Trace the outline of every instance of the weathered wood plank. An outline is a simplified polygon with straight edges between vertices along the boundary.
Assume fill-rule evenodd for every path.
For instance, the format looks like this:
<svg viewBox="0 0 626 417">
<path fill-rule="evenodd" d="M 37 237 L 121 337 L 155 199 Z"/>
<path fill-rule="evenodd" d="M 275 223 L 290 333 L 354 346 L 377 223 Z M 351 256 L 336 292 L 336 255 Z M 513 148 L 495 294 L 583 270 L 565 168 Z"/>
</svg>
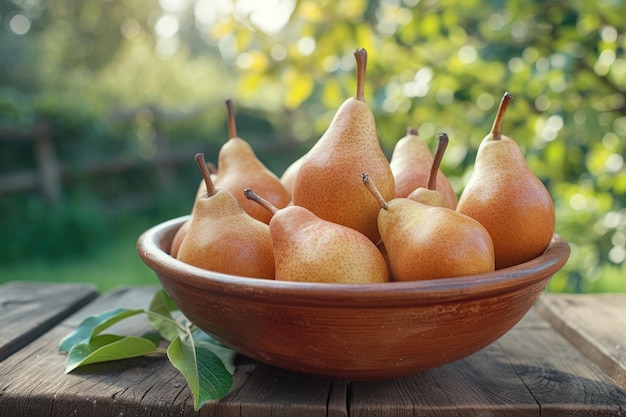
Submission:
<svg viewBox="0 0 626 417">
<path fill-rule="evenodd" d="M 70 284 L 19 282 L 9 282 L 0 286 L 0 362 L 47 331 L 98 296 L 98 292 L 95 286 L 86 284 Z"/>
<path fill-rule="evenodd" d="M 621 387 L 592 362 L 586 358 L 564 338 L 552 329 L 545 329 L 529 332 L 513 332 L 503 339 L 500 343 L 515 372 L 536 400 L 540 408 L 541 416 L 613 416 L 626 414 L 626 391 Z"/>
<path fill-rule="evenodd" d="M 328 407 L 332 416 L 347 416 L 344 386 L 335 386 L 330 382 L 291 373 L 241 358 L 231 392 L 221 400 L 208 403 L 197 412 L 193 411 L 193 397 L 182 375 L 164 358 L 140 358 L 87 366 L 67 375 L 63 374 L 65 356 L 56 352 L 59 340 L 77 326 L 85 317 L 118 307 L 147 307 L 157 287 L 123 288 L 108 293 L 62 323 L 35 343 L 29 345 L 0 365 L 0 409 L 12 416 L 50 416 L 87 415 L 91 417 L 115 415 L 210 416 L 250 415 L 259 416 L 265 415 L 280 416 L 295 415 L 326 416 Z M 145 319 L 133 318 L 116 325 L 115 333 L 140 334 L 149 327 Z"/>
<path fill-rule="evenodd" d="M 198 412 L 193 411 L 193 398 L 182 375 L 163 357 L 141 358 L 88 366 L 63 375 L 65 356 L 57 352 L 58 341 L 77 326 L 84 317 L 118 307 L 146 307 L 158 287 L 132 287 L 112 291 L 99 298 L 0 363 L 0 416 L 48 416 L 89 415 L 94 417 L 114 415 L 211 416 L 277 416 L 288 415 L 345 417 L 349 414 L 356 416 L 391 415 L 397 416 L 482 415 L 514 416 L 541 415 L 601 416 L 626 414 L 626 391 L 555 330 L 550 323 L 533 310 L 513 329 L 499 340 L 481 351 L 463 360 L 409 377 L 387 381 L 367 383 L 332 382 L 263 365 L 243 357 L 238 357 L 238 367 L 232 391 L 221 400 L 208 403 Z M 556 315 L 562 314 L 580 326 L 579 332 L 585 334 L 596 327 L 606 314 L 624 318 L 620 300 L 614 307 L 585 321 L 575 315 L 568 317 L 567 304 L 551 311 Z M 118 324 L 115 332 L 139 334 L 150 327 L 144 318 L 135 318 Z M 23 297 L 9 296 L 2 290 L 0 300 L 10 307 L 15 300 L 28 300 Z M 559 306 L 561 301 L 542 300 L 539 305 Z M 613 339 L 602 333 L 605 343 L 614 343 Z M 61 293 L 71 287 L 55 284 Z M 3 310 L 0 320 L 11 321 Z M 623 337 L 613 332 L 612 337 L 623 342 Z M 588 306 L 587 316 L 598 306 Z M 42 291 L 48 297 L 52 290 Z"/>
<path fill-rule="evenodd" d="M 85 317 L 118 307 L 146 307 L 156 288 L 143 287 L 117 290 L 108 293 L 69 318 L 53 329 L 0 364 L 0 410 L 11 416 L 58 416 L 77 415 L 106 416 L 122 412 L 126 415 L 143 415 L 151 405 L 150 401 L 160 397 L 163 403 L 154 409 L 164 415 L 180 415 L 181 400 L 184 409 L 186 397 L 180 395 L 186 388 L 185 382 L 176 369 L 171 366 L 166 358 L 142 358 L 92 365 L 68 375 L 63 373 L 66 356 L 57 352 L 58 342 L 81 322 Z M 147 396 L 148 405 L 142 401 Z M 123 322 L 117 325 L 123 329 Z M 190 403 L 188 407 L 193 411 Z"/>
<path fill-rule="evenodd" d="M 626 392 L 546 324 L 532 311 L 515 328 L 490 346 L 465 359 L 406 378 L 378 383 L 352 383 L 349 408 L 351 415 L 359 416 L 393 415 L 398 417 L 419 415 L 424 416 L 456 415 L 540 416 L 559 415 L 619 415 L 626 412 Z"/>
<path fill-rule="evenodd" d="M 328 401 L 328 412 L 327 417 L 344 417 L 349 415 L 348 404 L 348 383 L 343 381 L 333 381 L 332 385 L 332 389 Z"/>
<path fill-rule="evenodd" d="M 348 415 L 346 407 L 346 383 L 338 383 L 281 369 L 263 364 L 259 364 L 250 370 L 250 376 L 243 387 L 222 406 L 222 411 L 228 410 L 228 412 L 219 415 L 248 417 L 281 416 L 323 417 L 330 416 L 344 417 Z"/>
<path fill-rule="evenodd" d="M 563 294 L 545 294 L 540 300 L 537 309 L 554 327 L 561 334 L 624 388 L 626 387 L 626 294 L 606 294 L 567 295 Z"/>
</svg>

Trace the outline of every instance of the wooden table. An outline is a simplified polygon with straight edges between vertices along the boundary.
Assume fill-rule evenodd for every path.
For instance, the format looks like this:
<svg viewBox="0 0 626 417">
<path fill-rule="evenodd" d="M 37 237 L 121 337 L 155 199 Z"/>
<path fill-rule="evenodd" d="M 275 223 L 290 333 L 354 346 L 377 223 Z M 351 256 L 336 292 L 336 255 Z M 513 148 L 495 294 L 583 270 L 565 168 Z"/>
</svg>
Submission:
<svg viewBox="0 0 626 417">
<path fill-rule="evenodd" d="M 197 413 L 193 409 L 193 398 L 182 375 L 163 357 L 140 358 L 87 366 L 69 374 L 63 374 L 65 355 L 57 352 L 58 341 L 79 324 L 84 317 L 118 307 L 146 307 L 157 287 L 123 287 L 101 295 L 91 285 L 11 282 L 0 286 L 0 416 L 190 416 L 439 416 L 443 415 L 552 416 L 626 416 L 626 294 L 576 295 L 544 294 L 533 309 L 514 329 L 483 350 L 463 360 L 409 377 L 381 382 L 358 383 L 336 382 L 298 374 L 240 358 L 232 390 L 224 399 L 206 404 Z"/>
</svg>

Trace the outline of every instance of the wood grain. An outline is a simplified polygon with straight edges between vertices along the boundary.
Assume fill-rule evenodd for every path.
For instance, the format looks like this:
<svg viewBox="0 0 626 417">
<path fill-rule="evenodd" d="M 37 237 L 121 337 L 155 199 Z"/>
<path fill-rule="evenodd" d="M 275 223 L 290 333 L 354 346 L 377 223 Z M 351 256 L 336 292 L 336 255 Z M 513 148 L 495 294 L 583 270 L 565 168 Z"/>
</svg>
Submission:
<svg viewBox="0 0 626 417">
<path fill-rule="evenodd" d="M 79 415 L 102 416 L 123 413 L 127 415 L 140 415 L 152 407 L 165 415 L 180 415 L 180 407 L 194 410 L 189 396 L 180 395 L 186 388 L 186 383 L 178 371 L 169 364 L 166 358 L 141 358 L 91 365 L 70 374 L 63 374 L 66 356 L 57 352 L 58 342 L 79 324 L 85 317 L 118 307 L 146 307 L 155 289 L 130 288 L 113 291 L 100 298 L 43 335 L 37 340 L 16 353 L 0 364 L 0 410 L 8 416 L 58 416 Z M 160 397 L 161 403 L 151 404 L 149 400 Z M 117 325 L 123 329 L 123 322 Z"/>
<path fill-rule="evenodd" d="M 67 374 L 62 373 L 66 356 L 57 352 L 58 341 L 77 326 L 85 317 L 118 307 L 147 307 L 157 287 L 123 287 L 103 295 L 55 326 L 43 332 L 36 342 L 26 345 L 0 363 L 0 416 L 53 416 L 86 415 L 92 417 L 116 415 L 133 416 L 312 416 L 344 417 L 349 416 L 533 416 L 612 416 L 626 414 L 626 391 L 604 372 L 600 362 L 589 360 L 579 347 L 561 335 L 538 311 L 564 317 L 561 332 L 576 322 L 578 332 L 590 340 L 597 338 L 605 345 L 624 340 L 619 332 L 608 333 L 614 322 L 605 318 L 607 314 L 620 323 L 624 310 L 621 298 L 576 298 L 567 302 L 569 296 L 546 297 L 510 331 L 501 338 L 476 354 L 444 366 L 407 377 L 377 382 L 336 382 L 279 369 L 239 355 L 232 391 L 221 400 L 206 403 L 198 412 L 193 410 L 193 397 L 182 375 L 163 357 L 146 357 L 91 365 Z M 137 317 L 116 324 L 115 333 L 139 334 L 150 328 L 144 318 Z M 21 293 L 13 289 L 13 298 L 0 298 L 6 301 L 27 300 L 23 294 L 56 294 L 48 286 L 29 286 Z M 84 287 L 56 285 L 59 289 L 71 299 Z M 36 314 L 25 314 L 21 322 L 28 327 L 37 328 Z M 3 312 L 0 321 L 10 322 L 8 313 Z"/>
<path fill-rule="evenodd" d="M 419 415 L 423 416 L 458 415 L 462 416 L 483 415 L 513 416 L 620 415 L 626 412 L 626 392 L 545 323 L 535 312 L 531 311 L 515 328 L 493 344 L 469 357 L 442 367 L 405 378 L 379 383 L 352 383 L 349 408 L 352 416 L 394 415 L 398 417 Z"/>
<path fill-rule="evenodd" d="M 0 286 L 0 362 L 53 327 L 58 323 L 97 297 L 98 293 L 95 286 L 86 284 L 82 285 L 68 284 L 21 282 L 9 282 Z"/>
<path fill-rule="evenodd" d="M 85 317 L 118 307 L 146 308 L 157 287 L 132 287 L 116 290 L 106 294 L 44 335 L 34 344 L 27 346 L 0 365 L 0 416 L 53 416 L 86 415 L 93 417 L 114 415 L 207 416 L 286 416 L 293 415 L 316 416 L 346 416 L 345 386 L 259 364 L 245 358 L 240 358 L 232 390 L 224 399 L 207 403 L 197 412 L 193 410 L 193 397 L 182 375 L 163 357 L 146 357 L 86 366 L 68 374 L 63 374 L 65 357 L 56 351 L 59 340 L 76 327 Z M 139 317 L 119 322 L 111 331 L 120 334 L 140 334 L 149 329 L 147 322 Z"/>
<path fill-rule="evenodd" d="M 567 294 L 545 294 L 541 299 L 538 305 L 538 310 L 554 327 L 561 334 L 624 388 L 626 388 L 626 316 L 625 312 L 626 300 L 626 294 L 610 294 Z"/>
<path fill-rule="evenodd" d="M 219 415 L 248 417 L 279 416 L 300 416 L 304 417 L 347 416 L 346 401 L 346 383 L 335 382 L 297 373 L 262 364 L 249 360 L 257 365 L 250 369 L 250 377 L 239 391 L 228 399 L 228 404 L 224 403 L 221 408 L 231 410 L 232 413 L 223 414 L 221 411 Z"/>
</svg>

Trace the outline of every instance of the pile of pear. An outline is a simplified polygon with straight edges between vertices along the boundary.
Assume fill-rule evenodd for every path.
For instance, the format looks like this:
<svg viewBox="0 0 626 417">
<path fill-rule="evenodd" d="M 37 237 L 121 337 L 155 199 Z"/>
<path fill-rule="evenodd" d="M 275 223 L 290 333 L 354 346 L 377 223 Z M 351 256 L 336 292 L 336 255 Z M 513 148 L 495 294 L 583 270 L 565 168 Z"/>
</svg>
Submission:
<svg viewBox="0 0 626 417">
<path fill-rule="evenodd" d="M 555 229 L 554 205 L 548 190 L 529 167 L 517 142 L 501 133 L 503 118 L 512 97 L 508 92 L 504 94 L 491 130 L 480 143 L 470 178 L 458 197 L 440 166 L 448 141 L 448 134 L 440 133 L 434 154 L 415 129 L 408 128 L 405 136 L 397 142 L 388 160 L 382 149 L 373 113 L 364 98 L 367 54 L 363 48 L 355 50 L 357 83 L 356 94 L 341 105 L 322 137 L 301 157 L 294 161 L 279 178 L 261 162 L 248 142 L 238 137 L 232 101 L 227 99 L 229 137 L 219 151 L 216 167 L 211 165 L 200 152 L 194 157 L 202 175 L 190 216 L 177 231 L 169 253 L 180 261 L 211 271 L 245 277 L 290 281 L 359 284 L 438 279 L 481 274 L 517 265 L 540 256 L 551 242 Z"/>
</svg>

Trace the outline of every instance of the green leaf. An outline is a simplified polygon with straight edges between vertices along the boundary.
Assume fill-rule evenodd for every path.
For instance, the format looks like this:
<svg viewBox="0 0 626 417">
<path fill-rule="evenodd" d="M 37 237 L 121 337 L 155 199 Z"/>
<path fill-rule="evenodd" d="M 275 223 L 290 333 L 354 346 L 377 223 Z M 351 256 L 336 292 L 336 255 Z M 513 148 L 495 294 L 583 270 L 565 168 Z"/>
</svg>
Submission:
<svg viewBox="0 0 626 417">
<path fill-rule="evenodd" d="M 151 302 L 148 310 L 154 314 L 149 314 L 148 319 L 151 324 L 166 340 L 171 341 L 179 335 L 179 329 L 174 322 L 171 312 L 178 309 L 173 302 L 168 294 L 163 290 L 156 292 Z"/>
<path fill-rule="evenodd" d="M 162 340 L 162 336 L 160 334 L 153 332 L 145 332 L 141 337 L 145 339 L 150 340 L 154 345 L 158 346 L 161 340 Z"/>
<path fill-rule="evenodd" d="M 76 329 L 60 341 L 58 349 L 62 352 L 69 352 L 73 346 L 84 343 L 88 343 L 92 336 L 99 334 L 103 330 L 124 319 L 139 314 L 146 312 L 142 309 L 132 309 L 120 308 L 86 318 Z"/>
<path fill-rule="evenodd" d="M 220 342 L 201 330 L 197 329 L 192 332 L 193 338 L 197 346 L 202 346 L 210 350 L 218 356 L 227 370 L 232 374 L 234 374 L 236 368 L 234 362 L 237 353 L 231 349 L 226 347 Z"/>
<path fill-rule="evenodd" d="M 167 311 L 168 313 L 179 310 L 178 306 L 174 302 L 168 293 L 164 289 L 160 289 L 160 290 L 156 292 L 151 302 L 149 310 L 157 312 L 162 311 Z"/>
<path fill-rule="evenodd" d="M 176 337 L 169 346 L 167 352 L 170 362 L 183 374 L 194 397 L 194 407 L 197 411 L 206 401 L 219 399 L 225 396 L 230 391 L 233 381 L 232 374 L 228 371 L 219 357 L 208 347 L 209 343 L 196 340 L 188 334 L 183 337 Z"/>
<path fill-rule="evenodd" d="M 134 336 L 122 336 L 105 334 L 93 337 L 88 343 L 76 344 L 70 351 L 66 363 L 65 373 L 68 373 L 80 366 L 96 363 L 105 362 L 136 357 L 158 352 L 158 347 L 150 340 L 145 338 Z"/>
</svg>

